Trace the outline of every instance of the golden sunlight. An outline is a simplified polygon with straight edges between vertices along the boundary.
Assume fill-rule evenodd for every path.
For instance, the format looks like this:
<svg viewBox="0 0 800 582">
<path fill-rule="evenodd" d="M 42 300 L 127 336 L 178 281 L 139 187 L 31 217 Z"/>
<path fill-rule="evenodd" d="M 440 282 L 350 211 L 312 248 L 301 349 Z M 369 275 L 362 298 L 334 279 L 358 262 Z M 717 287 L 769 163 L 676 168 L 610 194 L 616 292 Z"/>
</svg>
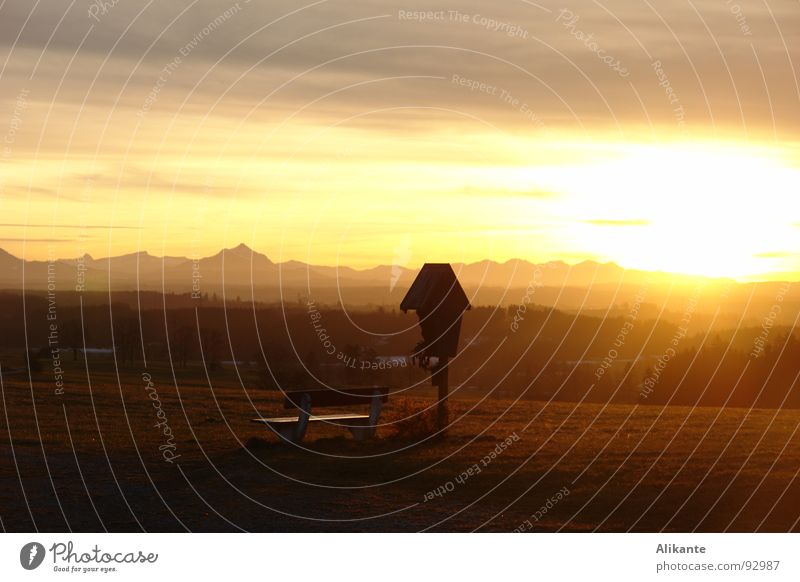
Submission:
<svg viewBox="0 0 800 582">
<path fill-rule="evenodd" d="M 740 278 L 758 277 L 774 271 L 787 272 L 800 270 L 796 251 L 800 237 L 800 207 L 793 202 L 800 187 L 800 169 L 790 166 L 780 151 L 774 149 L 703 143 L 690 144 L 682 143 L 663 146 L 608 146 L 615 154 L 614 158 L 578 165 L 558 165 L 510 172 L 520 184 L 520 189 L 537 188 L 558 192 L 548 203 L 549 210 L 567 226 L 556 235 L 570 245 L 572 253 L 591 252 L 592 256 L 615 261 L 627 267 L 654 269 L 681 273 Z"/>
</svg>

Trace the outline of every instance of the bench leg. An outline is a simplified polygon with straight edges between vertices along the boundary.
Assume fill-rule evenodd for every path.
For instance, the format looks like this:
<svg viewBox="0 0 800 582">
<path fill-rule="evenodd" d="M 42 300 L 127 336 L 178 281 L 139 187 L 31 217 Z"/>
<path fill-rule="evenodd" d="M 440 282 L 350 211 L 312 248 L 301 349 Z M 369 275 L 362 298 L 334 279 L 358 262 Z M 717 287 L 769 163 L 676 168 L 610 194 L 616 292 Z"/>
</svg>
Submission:
<svg viewBox="0 0 800 582">
<path fill-rule="evenodd" d="M 283 424 L 273 429 L 284 441 L 292 443 L 300 443 L 304 438 L 307 428 L 309 420 L 311 407 L 310 396 L 304 395 L 298 411 L 298 419 L 296 423 Z"/>
<path fill-rule="evenodd" d="M 290 442 L 296 442 L 297 434 L 297 424 L 290 424 L 288 425 L 279 425 L 277 428 L 273 426 L 273 430 L 285 441 Z"/>
<path fill-rule="evenodd" d="M 367 426 L 356 426 L 348 427 L 354 439 L 358 441 L 362 441 L 370 439 L 374 437 L 378 421 L 383 406 L 382 397 L 379 391 L 376 391 L 371 400 L 370 412 Z"/>
<path fill-rule="evenodd" d="M 311 402 L 309 394 L 304 394 L 301 401 L 300 405 L 297 425 L 295 427 L 295 432 L 293 442 L 299 443 L 303 440 L 307 429 L 311 408 Z"/>
</svg>

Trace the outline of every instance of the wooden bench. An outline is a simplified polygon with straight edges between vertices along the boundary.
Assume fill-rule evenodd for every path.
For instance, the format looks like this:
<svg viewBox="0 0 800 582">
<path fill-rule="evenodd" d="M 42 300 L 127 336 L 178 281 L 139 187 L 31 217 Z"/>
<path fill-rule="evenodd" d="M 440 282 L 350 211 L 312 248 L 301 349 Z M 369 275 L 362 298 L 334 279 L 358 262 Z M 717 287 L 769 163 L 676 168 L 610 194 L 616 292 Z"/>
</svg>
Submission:
<svg viewBox="0 0 800 582">
<path fill-rule="evenodd" d="M 298 409 L 298 416 L 270 418 L 253 418 L 252 422 L 264 424 L 286 441 L 297 443 L 303 441 L 309 422 L 325 422 L 333 425 L 346 427 L 356 440 L 365 440 L 373 437 L 382 406 L 388 399 L 389 387 L 350 387 L 341 389 L 329 388 L 317 388 L 302 390 L 286 391 L 283 405 L 285 409 Z M 311 415 L 312 408 L 320 408 L 353 405 L 366 405 L 370 407 L 369 414 L 346 413 L 322 415 Z"/>
</svg>

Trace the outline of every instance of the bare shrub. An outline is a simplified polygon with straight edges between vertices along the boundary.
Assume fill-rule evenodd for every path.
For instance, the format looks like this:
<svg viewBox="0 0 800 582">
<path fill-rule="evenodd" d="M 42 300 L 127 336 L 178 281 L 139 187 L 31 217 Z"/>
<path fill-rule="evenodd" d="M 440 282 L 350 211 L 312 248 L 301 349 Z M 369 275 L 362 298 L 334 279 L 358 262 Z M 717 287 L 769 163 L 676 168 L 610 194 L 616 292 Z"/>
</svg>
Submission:
<svg viewBox="0 0 800 582">
<path fill-rule="evenodd" d="M 424 403 L 407 398 L 400 398 L 393 402 L 391 408 L 383 418 L 386 425 L 386 436 L 390 438 L 414 440 L 424 438 L 435 434 L 437 430 L 437 423 L 436 408 Z"/>
</svg>

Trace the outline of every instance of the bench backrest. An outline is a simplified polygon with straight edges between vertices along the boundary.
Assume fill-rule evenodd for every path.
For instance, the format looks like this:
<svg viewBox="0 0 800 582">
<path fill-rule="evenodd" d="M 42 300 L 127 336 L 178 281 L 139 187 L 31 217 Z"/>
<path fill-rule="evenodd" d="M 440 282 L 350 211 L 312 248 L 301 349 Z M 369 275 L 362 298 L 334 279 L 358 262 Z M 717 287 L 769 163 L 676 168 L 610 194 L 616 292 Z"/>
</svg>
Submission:
<svg viewBox="0 0 800 582">
<path fill-rule="evenodd" d="M 313 408 L 321 407 L 356 405 L 370 405 L 377 391 L 382 402 L 388 402 L 389 387 L 380 386 L 367 387 L 319 388 L 289 391 L 285 392 L 284 409 L 299 408 L 306 394 L 310 399 Z"/>
</svg>

